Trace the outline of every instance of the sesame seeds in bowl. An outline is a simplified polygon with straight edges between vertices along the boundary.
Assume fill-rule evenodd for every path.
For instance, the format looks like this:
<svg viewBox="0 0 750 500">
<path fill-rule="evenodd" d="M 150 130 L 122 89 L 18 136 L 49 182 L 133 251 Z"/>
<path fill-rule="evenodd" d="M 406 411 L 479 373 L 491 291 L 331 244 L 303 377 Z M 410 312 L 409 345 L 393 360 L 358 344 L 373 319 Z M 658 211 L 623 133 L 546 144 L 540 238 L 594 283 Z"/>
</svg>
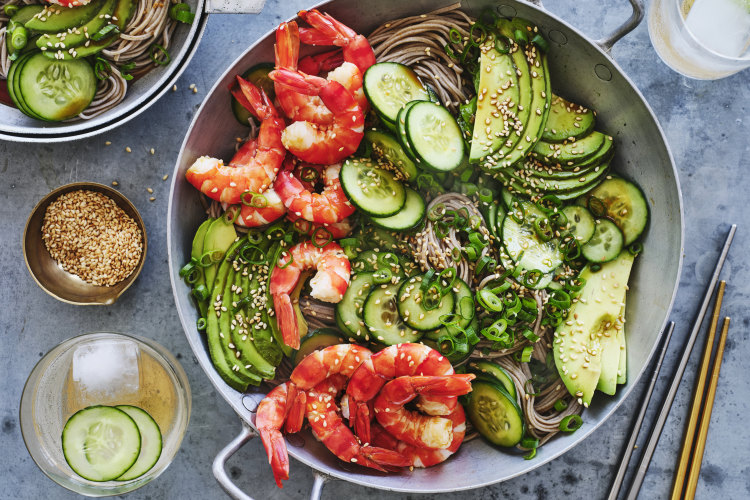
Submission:
<svg viewBox="0 0 750 500">
<path fill-rule="evenodd" d="M 93 183 L 73 183 L 54 190 L 38 203 L 28 220 L 23 241 L 24 257 L 31 275 L 43 290 L 59 300 L 74 304 L 111 304 L 133 283 L 142 268 L 146 256 L 147 240 L 144 226 L 140 215 L 130 201 L 117 191 L 107 186 Z"/>
</svg>

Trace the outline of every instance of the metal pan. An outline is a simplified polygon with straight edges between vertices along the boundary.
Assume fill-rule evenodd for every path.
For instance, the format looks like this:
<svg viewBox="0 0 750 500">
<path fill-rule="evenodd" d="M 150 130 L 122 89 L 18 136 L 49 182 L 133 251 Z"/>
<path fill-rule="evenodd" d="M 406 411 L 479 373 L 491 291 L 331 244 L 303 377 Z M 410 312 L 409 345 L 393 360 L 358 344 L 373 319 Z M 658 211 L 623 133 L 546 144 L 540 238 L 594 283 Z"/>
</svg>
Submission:
<svg viewBox="0 0 750 500">
<path fill-rule="evenodd" d="M 92 119 L 72 122 L 45 122 L 28 117 L 15 108 L 0 104 L 0 139 L 19 142 L 62 142 L 90 137 L 105 132 L 125 123 L 143 112 L 168 90 L 183 72 L 192 58 L 203 34 L 209 13 L 260 13 L 266 0 L 185 0 L 198 15 L 191 26 L 179 26 L 172 39 L 170 50 L 172 60 L 169 65 L 155 68 L 130 86 L 124 100 L 116 107 Z"/>
<path fill-rule="evenodd" d="M 683 223 L 681 193 L 672 157 L 659 124 L 643 97 L 610 56 L 609 51 L 613 44 L 638 24 L 643 14 L 642 0 L 630 0 L 634 10 L 631 18 L 610 36 L 594 42 L 565 22 L 545 11 L 539 3 L 530 4 L 515 0 L 466 0 L 463 8 L 476 16 L 485 7 L 496 8 L 501 15 L 516 15 L 532 20 L 550 41 L 549 63 L 554 91 L 598 110 L 599 127 L 614 135 L 619 146 L 614 162 L 615 171 L 638 181 L 644 190 L 651 206 L 651 218 L 644 242 L 647 250 L 639 259 L 631 279 L 627 313 L 629 350 L 628 383 L 619 389 L 615 397 L 598 397 L 585 413 L 584 424 L 576 433 L 557 437 L 543 446 L 533 461 L 523 460 L 519 455 L 494 449 L 480 439 L 465 443 L 455 455 L 440 466 L 386 475 L 340 462 L 308 433 L 301 433 L 305 445 L 289 447 L 290 454 L 316 471 L 316 481 L 312 497 L 317 498 L 325 478 L 337 478 L 370 487 L 395 491 L 429 493 L 473 489 L 506 480 L 534 469 L 567 451 L 584 439 L 608 418 L 629 394 L 646 368 L 671 309 L 681 271 L 683 243 Z M 189 260 L 191 241 L 194 231 L 205 217 L 196 190 L 184 180 L 185 171 L 198 156 L 207 154 L 222 157 L 231 156 L 235 136 L 242 133 L 232 116 L 228 104 L 227 85 L 234 75 L 259 62 L 273 60 L 273 33 L 268 33 L 235 61 L 218 81 L 195 116 L 184 142 L 174 171 L 168 217 L 168 245 L 170 273 L 176 304 L 187 337 L 200 364 L 217 389 L 243 421 L 242 433 L 215 458 L 213 470 L 222 487 L 235 498 L 250 498 L 232 483 L 224 470 L 226 460 L 254 435 L 254 410 L 262 394 L 240 394 L 223 382 L 213 367 L 203 338 L 194 327 L 198 315 L 189 297 L 189 289 L 178 277 L 179 268 Z M 423 0 L 383 0 L 376 2 L 333 0 L 318 6 L 364 35 L 387 20 L 427 12 L 452 2 Z"/>
</svg>

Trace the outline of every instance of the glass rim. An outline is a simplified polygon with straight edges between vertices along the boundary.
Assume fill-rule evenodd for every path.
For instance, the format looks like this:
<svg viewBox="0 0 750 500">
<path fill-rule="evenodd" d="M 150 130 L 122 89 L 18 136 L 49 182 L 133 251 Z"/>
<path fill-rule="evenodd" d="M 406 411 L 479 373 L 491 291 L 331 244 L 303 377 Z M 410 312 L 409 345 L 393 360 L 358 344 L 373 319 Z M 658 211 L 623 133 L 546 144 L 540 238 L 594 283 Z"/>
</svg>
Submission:
<svg viewBox="0 0 750 500">
<path fill-rule="evenodd" d="M 734 62 L 741 63 L 750 63 L 750 37 L 748 40 L 748 47 L 746 48 L 745 55 L 738 57 L 729 56 L 720 53 L 708 47 L 702 42 L 701 42 L 687 25 L 686 19 L 683 15 L 682 6 L 684 0 L 671 0 L 677 8 L 681 25 L 690 38 L 691 41 L 699 46 L 703 50 L 707 52 L 711 56 L 728 63 Z"/>
</svg>

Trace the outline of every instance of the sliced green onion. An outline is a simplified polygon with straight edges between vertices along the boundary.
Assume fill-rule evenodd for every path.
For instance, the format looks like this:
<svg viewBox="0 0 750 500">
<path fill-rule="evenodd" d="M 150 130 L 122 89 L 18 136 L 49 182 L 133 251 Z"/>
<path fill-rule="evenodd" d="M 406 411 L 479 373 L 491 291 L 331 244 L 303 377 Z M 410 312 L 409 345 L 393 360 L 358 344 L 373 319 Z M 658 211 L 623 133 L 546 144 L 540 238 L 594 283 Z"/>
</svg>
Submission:
<svg viewBox="0 0 750 500">
<path fill-rule="evenodd" d="M 550 296 L 548 300 L 548 304 L 550 304 L 561 309 L 568 309 L 571 305 L 571 299 L 569 294 L 563 290 L 558 289 L 553 292 Z"/>
<path fill-rule="evenodd" d="M 451 250 L 451 256 L 454 262 L 459 262 L 461 259 L 461 251 L 458 247 L 453 247 Z"/>
<path fill-rule="evenodd" d="M 256 245 L 260 244 L 263 240 L 263 236 L 260 231 L 256 230 L 249 230 L 246 236 L 248 243 L 255 245 Z"/>
<path fill-rule="evenodd" d="M 469 32 L 469 42 L 477 45 L 481 45 L 486 40 L 487 36 L 487 32 L 484 26 L 480 22 L 476 22 L 471 25 Z M 479 32 L 479 38 L 475 38 L 474 32 L 476 28 Z"/>
<path fill-rule="evenodd" d="M 523 283 L 525 287 L 531 288 L 537 285 L 540 281 L 544 275 L 541 271 L 537 269 L 533 269 L 526 272 L 523 278 Z"/>
<path fill-rule="evenodd" d="M 453 355 L 456 351 L 456 342 L 453 336 L 447 334 L 445 335 L 441 335 L 438 339 L 438 349 L 441 354 L 447 357 Z"/>
<path fill-rule="evenodd" d="M 397 255 L 392 252 L 387 252 L 379 255 L 377 261 L 382 264 L 391 268 L 396 268 L 400 267 L 400 262 Z"/>
<path fill-rule="evenodd" d="M 583 278 L 577 277 L 575 278 L 571 278 L 567 280 L 565 284 L 565 288 L 570 291 L 577 292 L 583 289 L 587 281 Z"/>
<path fill-rule="evenodd" d="M 392 280 L 393 274 L 389 268 L 385 268 L 375 271 L 373 274 L 373 279 L 374 283 L 378 285 L 388 283 Z"/>
<path fill-rule="evenodd" d="M 460 32 L 455 28 L 451 28 L 449 32 L 449 39 L 451 43 L 457 44 L 461 44 L 463 40 Z"/>
<path fill-rule="evenodd" d="M 259 265 L 267 262 L 267 258 L 266 253 L 262 249 L 255 245 L 251 244 L 243 247 L 240 252 L 240 255 L 242 259 L 251 264 Z"/>
<path fill-rule="evenodd" d="M 556 195 L 552 194 L 547 194 L 540 198 L 537 204 L 542 210 L 547 211 L 555 208 L 559 209 L 562 208 L 563 202 Z"/>
<path fill-rule="evenodd" d="M 562 419 L 559 425 L 560 431 L 564 432 L 571 433 L 575 431 L 580 428 L 583 422 L 581 417 L 575 413 L 574 415 L 570 415 Z"/>
<path fill-rule="evenodd" d="M 506 36 L 501 35 L 496 37 L 495 42 L 495 48 L 499 53 L 504 54 L 508 54 L 512 46 L 512 41 Z"/>
<path fill-rule="evenodd" d="M 531 359 L 533 348 L 532 346 L 525 346 L 521 352 L 520 351 L 519 361 L 526 363 L 528 363 Z"/>
<path fill-rule="evenodd" d="M 95 41 L 99 41 L 103 39 L 114 35 L 118 35 L 120 32 L 117 26 L 113 24 L 108 24 L 92 35 L 91 34 L 90 38 Z"/>
<path fill-rule="evenodd" d="M 508 290 L 511 286 L 511 282 L 505 281 L 500 285 L 491 289 L 491 291 L 497 295 L 499 295 L 503 293 Z"/>
<path fill-rule="evenodd" d="M 198 319 L 196 323 L 196 326 L 199 331 L 202 331 L 206 329 L 207 323 L 206 319 L 202 317 Z"/>
<path fill-rule="evenodd" d="M 425 291 L 429 288 L 433 281 L 434 276 L 438 273 L 433 269 L 428 269 L 422 278 L 420 286 L 420 290 Z"/>
<path fill-rule="evenodd" d="M 318 248 L 322 248 L 329 244 L 333 240 L 333 236 L 330 230 L 322 226 L 318 226 L 314 231 L 311 237 L 312 244 Z"/>
<path fill-rule="evenodd" d="M 522 224 L 524 220 L 525 216 L 525 214 L 523 210 L 519 208 L 511 210 L 508 214 L 517 224 Z"/>
<path fill-rule="evenodd" d="M 475 275 L 479 275 L 485 271 L 492 272 L 497 265 L 496 260 L 486 255 L 480 258 L 477 264 L 475 271 Z"/>
<path fill-rule="evenodd" d="M 150 49 L 150 57 L 153 63 L 160 66 L 165 66 L 171 62 L 171 57 L 168 51 L 162 46 L 157 44 L 153 44 Z"/>
<path fill-rule="evenodd" d="M 555 402 L 554 407 L 555 411 L 561 412 L 568 408 L 568 404 L 565 400 L 561 399 L 560 399 Z"/>
<path fill-rule="evenodd" d="M 3 7 L 4 14 L 11 19 L 20 9 L 21 8 L 17 5 L 12 4 L 8 4 Z"/>
<path fill-rule="evenodd" d="M 530 329 L 525 327 L 522 331 L 522 335 L 528 340 L 533 343 L 535 343 L 539 341 L 539 337 Z"/>
<path fill-rule="evenodd" d="M 477 292 L 476 297 L 479 304 L 487 310 L 493 312 L 501 312 L 503 308 L 503 301 L 494 293 L 486 288 L 483 288 Z"/>
<path fill-rule="evenodd" d="M 354 237 L 348 237 L 342 239 L 338 241 L 339 245 L 343 247 L 354 246 L 358 246 L 360 242 L 358 238 Z"/>
<path fill-rule="evenodd" d="M 554 211 L 550 213 L 549 212 L 548 217 L 551 223 L 555 228 L 562 229 L 567 227 L 568 221 L 567 216 L 563 212 L 559 211 Z"/>
<path fill-rule="evenodd" d="M 192 291 L 193 296 L 198 300 L 201 301 L 208 299 L 210 293 L 208 289 L 205 285 L 201 284 L 194 288 Z"/>
<path fill-rule="evenodd" d="M 536 458 L 535 457 L 537 453 L 537 448 L 532 448 L 527 454 L 522 457 L 526 460 L 532 460 L 530 459 Z"/>
<path fill-rule="evenodd" d="M 527 379 L 524 384 L 524 391 L 527 395 L 535 397 L 539 395 L 540 393 L 541 392 L 536 392 L 534 391 L 533 382 L 531 379 Z M 529 447 L 522 444 L 521 446 L 525 447 Z"/>
<path fill-rule="evenodd" d="M 300 175 L 300 179 L 305 182 L 312 183 L 316 182 L 319 178 L 319 174 L 318 170 L 313 167 L 309 166 L 304 166 L 301 170 Z"/>
<path fill-rule="evenodd" d="M 282 252 L 280 247 L 280 255 L 277 262 L 276 266 L 281 269 L 284 269 L 294 262 L 294 258 L 291 252 L 286 252 Z M 281 255 L 283 253 L 287 254 L 289 258 L 282 264 L 278 264 L 280 260 L 286 256 Z"/>
<path fill-rule="evenodd" d="M 446 237 L 449 233 L 450 227 L 444 220 L 438 220 L 435 224 L 435 233 L 437 237 L 441 239 Z"/>
<path fill-rule="evenodd" d="M 313 223 L 310 221 L 301 218 L 294 221 L 292 225 L 293 229 L 298 232 L 305 235 L 309 234 L 313 227 Z"/>
<path fill-rule="evenodd" d="M 23 25 L 19 25 L 14 28 L 11 34 L 11 38 L 10 43 L 12 47 L 16 50 L 21 50 L 27 45 L 28 41 L 28 31 Z"/>
<path fill-rule="evenodd" d="M 521 310 L 522 306 L 521 302 L 518 296 L 514 290 L 510 290 L 504 295 L 503 301 L 507 314 L 515 314 Z"/>
<path fill-rule="evenodd" d="M 212 265 L 221 261 L 224 256 L 224 252 L 220 250 L 212 250 L 203 253 L 198 261 L 202 267 L 206 267 Z"/>
<path fill-rule="evenodd" d="M 474 214 L 469 217 L 469 227 L 473 230 L 478 230 L 482 225 L 483 221 L 482 217 L 479 216 L 475 214 Z"/>
<path fill-rule="evenodd" d="M 285 238 L 287 231 L 283 224 L 284 223 L 276 223 L 266 229 L 266 234 L 270 240 L 281 240 Z"/>
<path fill-rule="evenodd" d="M 481 330 L 482 335 L 486 337 L 487 339 L 498 342 L 502 342 L 507 341 L 508 337 L 507 333 L 506 333 L 508 325 L 506 320 L 501 318 L 488 327 Z"/>
<path fill-rule="evenodd" d="M 484 203 L 488 204 L 494 202 L 494 194 L 489 188 L 483 187 L 478 190 L 479 200 Z"/>
<path fill-rule="evenodd" d="M 571 237 L 561 243 L 559 248 L 563 254 L 563 257 L 566 262 L 572 261 L 580 257 L 581 253 L 581 247 L 579 243 L 576 239 Z"/>
<path fill-rule="evenodd" d="M 478 247 L 482 249 L 486 247 L 488 243 L 483 237 L 480 233 L 475 231 L 470 233 L 468 237 L 469 241 L 474 247 Z"/>
<path fill-rule="evenodd" d="M 537 34 L 531 39 L 531 43 L 532 43 L 538 46 L 541 51 L 545 53 L 549 51 L 549 43 L 541 34 Z"/>
<path fill-rule="evenodd" d="M 475 330 L 471 325 L 464 330 L 464 335 L 465 333 L 468 343 L 473 346 L 477 344 L 480 340 L 480 339 L 477 335 Z"/>
<path fill-rule="evenodd" d="M 470 320 L 474 318 L 475 314 L 475 310 L 474 301 L 472 297 L 468 296 L 463 296 L 459 302 L 458 307 L 458 314 L 465 320 Z"/>
<path fill-rule="evenodd" d="M 431 221 L 435 222 L 443 218 L 447 209 L 443 203 L 439 203 L 430 208 L 427 214 L 427 218 Z"/>
<path fill-rule="evenodd" d="M 639 242 L 635 242 L 628 247 L 628 250 L 630 254 L 636 256 L 640 254 L 643 250 L 643 245 Z"/>
<path fill-rule="evenodd" d="M 473 262 L 477 260 L 479 254 L 478 253 L 476 248 L 471 246 L 467 246 L 469 247 L 464 247 L 464 251 L 468 260 Z"/>
<path fill-rule="evenodd" d="M 460 321 L 458 314 L 454 313 L 448 313 L 440 316 L 439 321 L 445 326 L 450 326 L 458 328 L 458 325 Z"/>
<path fill-rule="evenodd" d="M 98 80 L 106 80 L 109 76 L 109 71 L 112 69 L 108 61 L 100 57 L 97 57 L 94 67 L 95 76 L 96 76 Z"/>
<path fill-rule="evenodd" d="M 187 24 L 191 24 L 194 22 L 195 14 L 191 12 L 189 4 L 183 3 L 177 3 L 170 8 L 169 13 L 170 17 L 175 20 Z"/>
<path fill-rule="evenodd" d="M 534 228 L 537 235 L 540 239 L 544 242 L 550 241 L 554 236 L 554 232 L 551 226 L 549 219 L 545 218 L 537 218 L 534 222 Z"/>
<path fill-rule="evenodd" d="M 442 291 L 443 296 L 451 291 L 456 280 L 457 272 L 455 267 L 450 267 L 441 271 L 438 276 L 437 280 L 440 286 Z"/>
<path fill-rule="evenodd" d="M 180 270 L 178 274 L 180 278 L 185 278 L 190 275 L 191 272 L 195 269 L 198 264 L 197 260 L 195 259 L 191 259 L 191 261 L 184 265 Z"/>
<path fill-rule="evenodd" d="M 526 34 L 523 30 L 517 28 L 514 32 L 514 37 L 516 42 L 520 45 L 526 45 L 528 42 L 528 38 Z"/>
</svg>

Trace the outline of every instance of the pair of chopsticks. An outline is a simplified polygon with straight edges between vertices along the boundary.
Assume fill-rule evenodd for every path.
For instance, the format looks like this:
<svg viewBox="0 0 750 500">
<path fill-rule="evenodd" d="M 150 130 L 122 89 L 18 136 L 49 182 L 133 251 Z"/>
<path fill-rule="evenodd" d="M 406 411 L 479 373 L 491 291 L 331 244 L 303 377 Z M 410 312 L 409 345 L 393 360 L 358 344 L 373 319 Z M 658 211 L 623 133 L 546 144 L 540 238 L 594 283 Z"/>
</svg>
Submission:
<svg viewBox="0 0 750 500">
<path fill-rule="evenodd" d="M 711 323 L 707 337 L 694 394 L 680 457 L 675 475 L 671 499 L 676 500 L 683 498 L 690 499 L 694 498 L 706 442 L 709 424 L 721 366 L 730 320 L 729 316 L 724 318 L 711 376 L 707 391 L 705 387 L 709 369 L 710 360 L 714 344 L 726 282 L 721 280 L 718 290 Z M 700 424 L 696 435 L 696 427 L 700 418 Z"/>
<path fill-rule="evenodd" d="M 732 225 L 727 236 L 691 331 L 679 363 L 672 377 L 672 381 L 640 460 L 627 495 L 627 500 L 635 500 L 639 492 L 649 465 L 689 360 L 694 345 L 707 311 L 736 230 L 736 225 Z M 631 437 L 627 444 L 622 460 L 607 500 L 617 500 L 628 465 L 667 349 L 675 324 L 670 322 L 653 375 L 641 406 L 641 409 L 631 432 Z M 723 347 L 722 342 L 718 358 L 719 362 L 715 364 L 712 379 L 713 390 L 711 396 L 711 405 L 713 401 Z M 693 463 L 697 469 L 693 480 L 696 484 L 705 441 L 704 433 L 700 454 Z M 710 408 L 701 425 L 706 427 L 706 433 L 710 417 Z M 729 322 L 725 319 L 725 329 Z M 703 399 L 701 390 L 699 399 Z M 721 289 L 723 298 L 723 285 Z M 721 335 L 726 339 L 726 334 Z"/>
</svg>

